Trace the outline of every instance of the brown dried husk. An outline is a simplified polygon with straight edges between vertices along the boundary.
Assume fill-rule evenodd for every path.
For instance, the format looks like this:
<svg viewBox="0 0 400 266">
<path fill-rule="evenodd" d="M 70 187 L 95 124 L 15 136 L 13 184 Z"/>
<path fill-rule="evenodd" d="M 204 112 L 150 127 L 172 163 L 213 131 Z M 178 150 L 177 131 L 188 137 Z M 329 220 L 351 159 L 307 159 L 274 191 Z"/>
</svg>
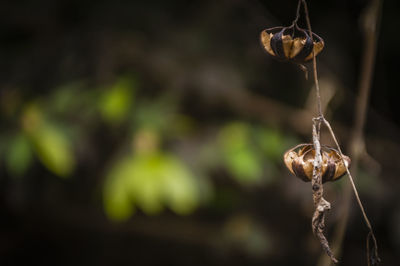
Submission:
<svg viewBox="0 0 400 266">
<path fill-rule="evenodd" d="M 284 155 L 284 160 L 285 164 L 291 173 L 306 182 L 311 181 L 313 172 L 313 163 L 315 156 L 315 151 L 312 144 L 304 144 L 301 148 L 297 150 L 298 146 L 287 151 Z M 346 172 L 346 168 L 341 157 L 339 153 L 336 149 L 327 146 L 323 146 L 321 151 L 322 159 L 322 172 L 323 182 L 331 181 L 335 181 L 341 178 Z M 344 162 L 346 163 L 349 168 L 351 161 L 349 157 L 345 155 L 343 155 Z"/>
</svg>

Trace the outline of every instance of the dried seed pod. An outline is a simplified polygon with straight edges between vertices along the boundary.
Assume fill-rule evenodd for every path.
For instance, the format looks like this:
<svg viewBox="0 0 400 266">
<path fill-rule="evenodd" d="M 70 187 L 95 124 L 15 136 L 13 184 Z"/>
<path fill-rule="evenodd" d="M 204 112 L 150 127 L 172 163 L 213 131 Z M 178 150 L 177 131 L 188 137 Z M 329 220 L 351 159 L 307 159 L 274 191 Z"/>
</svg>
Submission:
<svg viewBox="0 0 400 266">
<path fill-rule="evenodd" d="M 284 161 L 288 169 L 296 176 L 306 182 L 310 182 L 312 178 L 313 168 L 313 164 L 315 156 L 315 152 L 314 148 L 312 144 L 302 144 L 304 145 L 299 145 L 291 149 L 284 154 Z M 346 172 L 346 168 L 343 162 L 339 153 L 336 149 L 326 146 L 321 146 L 322 164 L 322 182 L 324 183 L 328 181 L 335 181 L 341 178 Z M 345 155 L 342 156 L 348 168 L 350 165 L 351 161 L 349 157 Z"/>
<path fill-rule="evenodd" d="M 306 30 L 298 27 L 296 24 L 288 27 L 276 27 L 263 30 L 260 37 L 264 49 L 272 56 L 280 60 L 287 61 L 293 61 L 299 63 L 303 63 L 313 58 L 313 50 L 316 55 L 320 53 L 324 47 L 324 43 L 323 39 L 314 33 L 312 33 L 313 37 L 313 41 Z"/>
</svg>

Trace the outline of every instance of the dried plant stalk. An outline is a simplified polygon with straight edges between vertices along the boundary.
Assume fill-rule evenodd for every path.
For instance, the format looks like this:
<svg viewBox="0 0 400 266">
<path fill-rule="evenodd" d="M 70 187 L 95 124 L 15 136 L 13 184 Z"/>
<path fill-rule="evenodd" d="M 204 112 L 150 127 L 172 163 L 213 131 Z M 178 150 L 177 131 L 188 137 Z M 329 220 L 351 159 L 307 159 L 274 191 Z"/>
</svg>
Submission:
<svg viewBox="0 0 400 266">
<path fill-rule="evenodd" d="M 320 141 L 320 132 L 321 122 L 324 120 L 321 105 L 321 101 L 317 70 L 315 54 L 313 50 L 313 73 L 316 90 L 317 105 L 318 117 L 313 119 L 313 129 L 312 133 L 313 139 L 313 143 L 315 151 L 314 165 L 312 182 L 313 198 L 315 210 L 312 220 L 312 229 L 314 234 L 318 238 L 323 249 L 334 263 L 338 263 L 338 260 L 334 256 L 329 246 L 329 244 L 323 232 L 325 227 L 325 214 L 331 208 L 330 203 L 323 198 L 323 189 L 321 172 L 322 168 L 321 146 Z M 303 5 L 308 29 L 312 40 L 312 31 L 309 17 L 307 4 L 305 0 L 299 0 L 299 6 L 302 1 Z"/>
<path fill-rule="evenodd" d="M 318 238 L 320 242 L 323 249 L 335 264 L 339 261 L 334 257 L 333 253 L 330 248 L 327 240 L 323 233 L 325 226 L 325 214 L 331 207 L 330 203 L 323 198 L 322 171 L 322 161 L 320 139 L 320 132 L 321 118 L 313 118 L 313 129 L 312 133 L 313 137 L 313 143 L 315 151 L 315 156 L 313 164 L 313 176 L 311 181 L 313 193 L 313 199 L 315 207 L 315 211 L 312 218 L 312 227 L 314 235 Z"/>
<path fill-rule="evenodd" d="M 357 191 L 351 174 L 344 160 L 343 154 L 330 123 L 324 118 L 321 107 L 321 99 L 317 71 L 316 58 L 313 50 L 313 68 L 314 80 L 316 91 L 318 117 L 313 119 L 313 142 L 316 153 L 314 161 L 314 165 L 312 182 L 313 196 L 314 204 L 316 208 L 312 220 L 312 228 L 314 233 L 318 238 L 322 247 L 334 263 L 338 262 L 334 256 L 330 248 L 327 240 L 323 233 L 323 230 L 325 226 L 324 220 L 326 211 L 330 209 L 330 203 L 323 198 L 323 190 L 321 174 L 321 168 L 322 160 L 320 151 L 321 147 L 320 142 L 320 131 L 321 121 L 327 127 L 336 145 L 345 166 L 351 184 L 358 203 L 369 231 L 367 238 L 367 261 L 369 266 L 374 265 L 378 265 L 380 261 L 378 254 L 377 242 L 370 222 L 367 216 Z M 300 3 L 303 3 L 307 25 L 311 37 L 312 39 L 312 31 L 309 17 L 307 4 L 305 0 L 299 0 L 299 3 L 297 11 L 297 17 Z M 372 239 L 372 247 L 370 243 Z"/>
</svg>

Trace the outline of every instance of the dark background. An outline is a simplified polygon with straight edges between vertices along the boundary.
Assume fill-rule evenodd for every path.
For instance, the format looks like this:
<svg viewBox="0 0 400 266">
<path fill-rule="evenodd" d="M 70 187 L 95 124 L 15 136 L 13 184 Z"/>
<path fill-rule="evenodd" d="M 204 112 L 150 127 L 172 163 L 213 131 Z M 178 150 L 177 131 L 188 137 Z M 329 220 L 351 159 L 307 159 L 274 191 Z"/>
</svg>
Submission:
<svg viewBox="0 0 400 266">
<path fill-rule="evenodd" d="M 313 237 L 310 224 L 313 208 L 310 184 L 291 176 L 281 160 L 283 152 L 294 144 L 311 141 L 311 120 L 315 109 L 312 79 L 306 80 L 297 65 L 275 61 L 264 52 L 259 42 L 259 33 L 266 28 L 290 24 L 294 18 L 297 1 L 226 0 L 172 1 L 149 0 L 145 1 L 1 1 L 0 7 L 0 265 L 250 265 L 317 265 L 321 250 L 318 241 Z M 361 156 L 356 184 L 376 233 L 383 265 L 397 265 L 400 251 L 400 217 L 399 178 L 400 121 L 398 114 L 399 5 L 397 1 L 384 1 L 365 131 L 368 155 Z M 369 0 L 339 1 L 308 1 L 313 31 L 325 39 L 325 48 L 318 57 L 322 98 L 330 100 L 326 114 L 347 154 L 354 121 L 354 110 L 359 81 L 364 40 L 360 25 L 361 15 Z M 351 209 L 342 249 L 341 265 L 365 265 L 365 239 L 368 234 L 353 195 Z M 325 186 L 326 197 L 333 205 L 325 223 L 329 241 L 343 213 L 343 189 L 349 180 L 345 177 L 339 181 Z M 130 184 L 137 176 L 146 176 L 140 183 Z M 323 143 L 332 144 L 327 133 L 323 133 Z M 166 197 L 164 188 L 174 186 Z M 118 168 L 125 159 L 128 166 Z M 119 187 L 114 180 L 124 180 Z M 156 176 L 165 179 L 161 185 Z M 119 201 L 119 194 L 127 197 Z"/>
</svg>

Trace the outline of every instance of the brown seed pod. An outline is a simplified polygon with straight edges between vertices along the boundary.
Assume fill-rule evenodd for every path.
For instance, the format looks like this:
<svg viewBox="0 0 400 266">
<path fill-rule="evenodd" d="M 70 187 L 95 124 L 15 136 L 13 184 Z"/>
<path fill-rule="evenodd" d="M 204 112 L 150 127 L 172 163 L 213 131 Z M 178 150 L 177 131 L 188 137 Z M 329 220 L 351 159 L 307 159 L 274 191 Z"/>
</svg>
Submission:
<svg viewBox="0 0 400 266">
<path fill-rule="evenodd" d="M 306 182 L 310 182 L 312 178 L 313 168 L 313 163 L 315 156 L 315 152 L 314 148 L 312 144 L 303 144 L 295 147 L 287 151 L 284 155 L 284 161 L 288 169 L 296 176 Z M 324 183 L 328 181 L 335 181 L 341 178 L 346 172 L 346 168 L 344 164 L 338 151 L 331 147 L 325 146 L 321 146 L 322 164 L 322 182 Z M 351 160 L 347 155 L 343 155 L 344 162 L 346 163 L 347 167 L 350 167 Z"/>
<path fill-rule="evenodd" d="M 297 63 L 303 63 L 313 58 L 313 50 L 316 55 L 320 53 L 324 47 L 324 43 L 323 39 L 314 33 L 312 33 L 313 37 L 313 41 L 306 30 L 298 27 L 296 23 L 288 27 L 276 27 L 263 30 L 260 37 L 261 43 L 266 51 L 272 56 L 283 61 L 293 61 Z"/>
</svg>

